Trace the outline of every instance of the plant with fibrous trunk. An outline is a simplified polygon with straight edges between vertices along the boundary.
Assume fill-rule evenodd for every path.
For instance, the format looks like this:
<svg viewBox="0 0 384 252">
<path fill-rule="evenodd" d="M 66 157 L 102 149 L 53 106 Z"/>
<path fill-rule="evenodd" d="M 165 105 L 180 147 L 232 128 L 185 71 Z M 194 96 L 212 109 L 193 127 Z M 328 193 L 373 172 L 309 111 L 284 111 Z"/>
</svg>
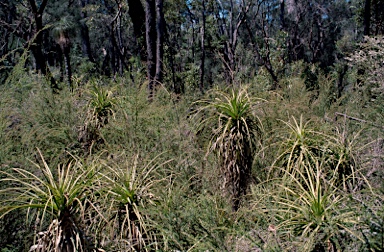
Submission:
<svg viewBox="0 0 384 252">
<path fill-rule="evenodd" d="M 224 180 L 223 186 L 227 191 L 231 199 L 233 211 L 238 211 L 241 196 L 245 194 L 251 177 L 251 169 L 257 146 L 260 141 L 262 126 L 261 121 L 254 113 L 256 109 L 256 102 L 249 97 L 246 87 L 238 90 L 233 90 L 228 93 L 217 90 L 213 92 L 214 100 L 204 100 L 196 102 L 200 107 L 198 108 L 194 118 L 205 113 L 209 114 L 207 118 L 203 118 L 198 127 L 200 130 L 206 127 L 213 126 L 212 137 L 209 143 L 209 148 L 207 154 L 213 152 L 217 154 L 219 161 L 220 170 Z"/>
<path fill-rule="evenodd" d="M 55 251 L 59 252 L 80 251 L 86 251 L 90 246 L 89 242 L 85 236 L 84 224 L 86 220 L 84 219 L 87 203 L 91 193 L 90 189 L 95 178 L 96 171 L 94 165 L 86 166 L 80 160 L 75 159 L 66 166 L 58 166 L 57 175 L 54 174 L 39 150 L 43 165 L 35 164 L 42 176 L 41 178 L 32 172 L 21 168 L 14 168 L 7 172 L 0 172 L 3 176 L 0 181 L 9 186 L 4 189 L 0 190 L 0 194 L 5 195 L 0 205 L 0 218 L 2 218 L 11 212 L 23 209 L 28 209 L 28 219 L 35 220 L 36 230 L 36 240 L 30 251 Z M 49 223 L 48 227 L 44 226 Z M 45 232 L 42 228 L 46 228 Z"/>
<path fill-rule="evenodd" d="M 71 32 L 72 34 L 74 29 L 74 25 L 72 22 L 69 17 L 64 17 L 59 21 L 55 23 L 52 30 L 52 34 L 56 42 L 60 47 L 61 51 L 64 56 L 65 68 L 65 73 L 66 71 L 68 85 L 71 91 L 73 91 L 72 74 L 72 70 L 70 60 L 71 36 Z M 61 79 L 63 79 L 63 71 L 62 74 Z"/>
<path fill-rule="evenodd" d="M 91 98 L 89 102 L 89 112 L 88 116 L 90 121 L 92 121 L 100 128 L 107 124 L 109 116 L 113 116 L 114 112 L 114 108 L 116 104 L 116 100 L 112 96 L 112 92 L 106 90 L 101 87 L 94 85 L 91 91 Z"/>
<path fill-rule="evenodd" d="M 90 99 L 87 107 L 88 109 L 86 118 L 84 124 L 80 130 L 79 135 L 79 141 L 84 143 L 85 149 L 90 152 L 92 147 L 95 143 L 100 143 L 104 142 L 104 141 L 101 135 L 100 130 L 108 123 L 111 116 L 114 116 L 116 104 L 116 99 L 112 97 L 112 92 L 108 91 L 101 87 L 94 85 L 90 93 Z"/>
</svg>

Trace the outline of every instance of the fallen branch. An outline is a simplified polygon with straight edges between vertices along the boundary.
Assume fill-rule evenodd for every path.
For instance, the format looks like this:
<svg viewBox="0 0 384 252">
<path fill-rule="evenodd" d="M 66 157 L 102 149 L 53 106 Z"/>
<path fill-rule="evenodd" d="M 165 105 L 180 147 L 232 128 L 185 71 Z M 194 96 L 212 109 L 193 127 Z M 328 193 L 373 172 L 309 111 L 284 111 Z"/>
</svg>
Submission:
<svg viewBox="0 0 384 252">
<path fill-rule="evenodd" d="M 364 123 L 366 123 L 378 128 L 384 129 L 384 126 L 378 125 L 372 122 L 361 119 L 355 117 L 349 116 L 348 115 L 343 113 L 335 112 L 335 122 L 337 118 L 337 116 L 343 116 L 344 118 L 348 118 L 348 119 Z"/>
</svg>

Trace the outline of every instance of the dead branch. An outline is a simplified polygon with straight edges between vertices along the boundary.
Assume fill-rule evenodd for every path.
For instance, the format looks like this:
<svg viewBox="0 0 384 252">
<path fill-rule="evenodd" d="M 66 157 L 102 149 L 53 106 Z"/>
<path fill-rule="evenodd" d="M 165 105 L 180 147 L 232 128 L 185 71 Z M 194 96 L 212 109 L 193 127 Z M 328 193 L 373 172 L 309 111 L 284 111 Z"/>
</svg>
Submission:
<svg viewBox="0 0 384 252">
<path fill-rule="evenodd" d="M 335 112 L 335 122 L 337 118 L 337 116 L 343 116 L 343 117 L 351 120 L 360 122 L 372 125 L 373 126 L 379 128 L 384 129 L 384 126 L 378 125 L 372 122 L 364 120 L 365 119 L 360 119 L 355 117 L 349 116 L 348 115 L 343 113 Z"/>
</svg>

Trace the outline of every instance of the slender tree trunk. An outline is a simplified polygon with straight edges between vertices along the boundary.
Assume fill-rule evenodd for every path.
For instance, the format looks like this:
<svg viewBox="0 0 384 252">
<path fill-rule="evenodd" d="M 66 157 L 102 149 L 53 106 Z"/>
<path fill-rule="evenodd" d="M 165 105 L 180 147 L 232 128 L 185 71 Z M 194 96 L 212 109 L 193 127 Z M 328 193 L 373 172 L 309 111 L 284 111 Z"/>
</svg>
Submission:
<svg viewBox="0 0 384 252">
<path fill-rule="evenodd" d="M 205 0 L 202 0 L 202 8 L 203 6 L 202 14 L 202 18 L 201 37 L 201 54 L 200 73 L 200 80 L 199 87 L 202 94 L 204 93 L 204 84 L 205 66 L 205 27 L 206 23 L 205 8 Z"/>
<path fill-rule="evenodd" d="M 156 53 L 156 66 L 155 81 L 155 85 L 162 83 L 163 77 L 163 60 L 164 50 L 163 46 L 164 42 L 164 25 L 163 4 L 163 0 L 156 0 Z"/>
<path fill-rule="evenodd" d="M 123 76 L 124 64 L 125 66 L 124 62 L 126 51 L 124 46 L 122 42 L 121 27 L 121 12 L 117 20 L 117 25 L 116 29 L 118 46 L 119 58 L 119 72 L 120 76 Z"/>
<path fill-rule="evenodd" d="M 272 79 L 272 83 L 271 90 L 276 90 L 279 86 L 278 81 L 279 83 L 278 77 L 272 65 L 270 58 L 270 54 L 269 37 L 267 32 L 265 31 L 264 24 L 263 25 L 263 32 L 264 40 L 263 38 L 265 51 L 263 55 L 260 49 L 257 45 L 257 43 L 253 42 L 253 48 L 256 55 L 257 64 L 260 66 L 264 66 L 270 75 Z M 247 22 L 245 22 L 246 28 L 250 37 L 252 41 L 256 41 L 256 40 Z"/>
<path fill-rule="evenodd" d="M 348 65 L 346 64 L 345 64 L 342 69 L 338 71 L 338 75 L 337 88 L 338 92 L 337 93 L 337 98 L 340 98 L 344 89 L 344 80 L 345 74 L 346 74 L 348 69 Z"/>
<path fill-rule="evenodd" d="M 57 84 L 50 71 L 46 63 L 46 60 L 42 49 L 43 41 L 43 22 L 42 20 L 43 12 L 46 6 L 48 0 L 43 0 L 40 4 L 38 9 L 35 0 L 29 0 L 30 5 L 32 12 L 34 16 L 36 28 L 36 36 L 30 48 L 35 59 L 36 63 L 36 70 L 46 76 L 46 78 L 50 81 L 52 89 L 57 90 L 58 88 Z"/>
<path fill-rule="evenodd" d="M 59 62 L 60 70 L 60 76 L 59 81 L 62 82 L 63 82 L 65 73 L 65 67 L 63 63 L 64 61 L 63 54 L 63 50 L 62 50 L 60 45 L 58 43 L 56 48 L 58 56 L 56 60 L 60 61 Z"/>
<path fill-rule="evenodd" d="M 192 29 L 192 41 L 193 42 L 189 43 L 189 47 L 190 45 L 192 55 L 191 56 L 192 62 L 194 62 L 195 58 L 195 47 L 194 49 L 195 41 L 195 28 L 194 24 L 195 20 L 194 21 L 194 16 L 189 7 L 187 6 L 186 5 L 188 13 L 188 14 L 190 21 Z M 188 53 L 189 55 L 189 52 Z"/>
<path fill-rule="evenodd" d="M 155 13 L 156 15 L 155 6 L 155 0 L 145 0 L 145 10 L 146 16 L 145 20 L 146 30 L 146 36 L 147 58 L 147 66 L 148 88 L 149 93 L 148 97 L 150 101 L 153 97 L 154 88 L 155 84 L 154 83 L 156 71 L 156 32 Z"/>
<path fill-rule="evenodd" d="M 145 23 L 142 21 L 145 20 L 146 16 L 143 6 L 140 0 L 127 0 L 128 2 L 129 8 L 128 13 L 132 21 L 133 26 L 134 30 L 134 34 L 139 48 L 139 53 L 141 57 L 142 60 L 146 60 L 145 47 L 146 49 L 146 28 Z"/>
<path fill-rule="evenodd" d="M 117 14 L 115 19 L 111 22 L 110 34 L 111 42 L 113 49 L 115 62 L 115 66 L 116 72 L 114 73 L 115 75 L 118 71 L 121 77 L 123 75 L 123 71 L 124 69 L 128 69 L 128 65 L 125 62 L 126 49 L 125 48 L 122 41 L 121 30 L 121 12 L 119 8 L 119 13 Z"/>
<path fill-rule="evenodd" d="M 285 2 L 284 0 L 280 0 L 280 12 L 279 16 L 280 20 L 280 29 L 283 30 L 285 29 Z"/>
<path fill-rule="evenodd" d="M 117 66 L 116 62 L 119 57 L 115 55 L 117 54 L 116 48 L 114 35 L 113 26 L 110 28 L 109 29 L 109 36 L 110 44 L 109 48 L 108 53 L 110 53 L 110 64 L 109 62 L 111 69 L 111 75 L 115 78 L 117 71 Z"/>
<path fill-rule="evenodd" d="M 66 45 L 68 46 L 62 48 L 63 50 L 65 64 L 65 68 L 66 72 L 68 86 L 71 92 L 73 91 L 72 74 L 72 72 L 70 60 L 70 45 Z"/>
<path fill-rule="evenodd" d="M 89 33 L 89 29 L 85 22 L 86 21 L 82 21 L 80 22 L 81 30 L 82 50 L 82 52 L 83 56 L 87 56 L 89 60 L 90 61 L 94 63 L 95 61 L 92 55 L 90 40 Z M 89 2 L 88 0 L 79 0 L 79 6 L 83 9 Z M 87 18 L 87 14 L 86 11 L 81 10 L 80 13 L 82 19 L 85 20 Z"/>
<path fill-rule="evenodd" d="M 371 13 L 371 0 L 365 0 L 363 23 L 364 23 L 364 35 L 368 36 L 370 35 Z"/>
</svg>

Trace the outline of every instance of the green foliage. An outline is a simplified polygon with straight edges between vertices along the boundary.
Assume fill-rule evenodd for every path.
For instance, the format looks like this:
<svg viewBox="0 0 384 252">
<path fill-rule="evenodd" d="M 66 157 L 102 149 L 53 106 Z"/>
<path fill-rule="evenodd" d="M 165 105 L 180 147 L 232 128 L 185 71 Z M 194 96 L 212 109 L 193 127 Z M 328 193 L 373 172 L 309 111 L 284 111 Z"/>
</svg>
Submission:
<svg viewBox="0 0 384 252">
<path fill-rule="evenodd" d="M 108 123 L 108 118 L 109 116 L 113 116 L 114 111 L 113 109 L 115 105 L 116 101 L 115 100 L 112 96 L 112 92 L 110 91 L 105 90 L 101 87 L 97 87 L 95 84 L 90 92 L 91 93 L 91 97 L 89 103 L 89 119 L 90 121 L 94 121 L 97 126 L 98 124 L 98 127 L 102 127 L 106 124 Z"/>
<path fill-rule="evenodd" d="M 102 231 L 103 243 L 109 243 L 113 244 L 109 249 L 117 249 L 127 251 L 134 251 L 150 250 L 151 246 L 156 247 L 156 236 L 150 225 L 150 219 L 144 210 L 159 201 L 159 196 L 155 194 L 155 187 L 162 186 L 160 183 L 167 178 L 158 179 L 156 175 L 157 170 L 165 164 L 158 164 L 156 159 L 152 160 L 145 165 L 138 164 L 139 158 L 138 154 L 131 160 L 123 154 L 116 157 L 112 165 L 107 165 L 107 169 L 102 174 L 103 178 L 101 195 L 98 200 L 102 204 L 101 208 L 104 215 L 104 219 L 108 221 Z"/>
<path fill-rule="evenodd" d="M 231 213 L 231 209 L 221 197 L 208 194 L 208 195 L 201 194 L 197 195 L 185 185 L 180 186 L 173 184 L 165 198 L 157 207 L 152 214 L 156 220 L 155 226 L 159 231 L 162 238 L 161 251 L 177 250 L 188 251 L 216 250 L 225 251 L 230 250 L 232 244 L 228 242 L 228 237 L 235 232 L 235 226 L 234 219 Z"/>
<path fill-rule="evenodd" d="M 6 197 L 2 199 L 0 211 L 1 218 L 13 211 L 20 209 L 28 209 L 28 218 L 35 222 L 37 243 L 31 247 L 31 250 L 50 250 L 81 251 L 85 250 L 87 244 L 82 225 L 85 222 L 84 217 L 85 206 L 90 195 L 89 189 L 95 174 L 95 166 L 84 166 L 79 160 L 75 160 L 66 166 L 59 166 L 56 177 L 53 173 L 40 152 L 39 152 L 43 165 L 34 164 L 42 174 L 42 178 L 25 169 L 19 168 L 14 168 L 9 172 L 2 172 L 3 177 L 0 181 L 10 186 L 0 191 Z M 46 227 L 46 231 L 42 230 Z"/>
<path fill-rule="evenodd" d="M 278 156 L 276 160 L 277 164 L 272 166 L 279 165 L 276 167 L 285 167 L 288 174 L 292 174 L 301 168 L 308 166 L 310 166 L 315 163 L 317 159 L 321 159 L 321 153 L 322 137 L 321 133 L 312 130 L 308 128 L 309 121 L 305 123 L 303 122 L 303 118 L 301 115 L 299 123 L 293 116 L 292 119 L 293 122 L 284 122 L 287 128 L 290 133 L 288 137 L 280 142 L 282 146 L 281 147 L 282 153 Z"/>
<path fill-rule="evenodd" d="M 262 184 L 252 188 L 254 199 L 254 210 L 258 213 L 271 216 L 270 226 L 278 237 L 278 243 L 286 249 L 283 250 L 290 250 L 294 247 L 299 247 L 306 251 L 325 251 L 342 250 L 346 249 L 346 245 L 355 239 L 363 243 L 363 238 L 359 228 L 364 226 L 358 214 L 357 204 L 351 199 L 351 195 L 345 191 L 339 189 L 336 176 L 329 178 L 323 176 L 327 171 L 326 164 L 318 161 L 310 166 L 303 163 L 301 168 L 295 167 L 296 171 L 289 173 L 282 168 L 282 172 L 286 172 L 286 176 L 266 182 L 268 186 L 268 190 L 262 190 L 266 185 Z"/>
<path fill-rule="evenodd" d="M 117 101 L 113 96 L 112 98 L 112 92 L 106 90 L 100 86 L 93 85 L 90 91 L 89 90 L 90 96 L 89 101 L 87 107 L 86 116 L 83 127 L 82 125 L 79 132 L 79 140 L 82 144 L 84 149 L 87 153 L 91 153 L 93 147 L 101 144 L 105 142 L 102 136 L 101 131 L 102 128 L 109 123 L 109 119 L 114 116 L 114 113 Z"/>
<path fill-rule="evenodd" d="M 381 117 L 377 117 L 377 115 L 381 115 L 382 109 L 383 111 L 382 103 L 384 99 L 383 95 L 384 87 L 382 68 L 384 57 L 383 48 L 384 50 L 384 39 L 380 36 L 375 37 L 364 37 L 364 41 L 358 44 L 358 49 L 345 58 L 352 70 L 351 75 L 354 81 L 352 84 L 354 91 L 351 95 L 351 99 L 355 100 L 356 105 L 360 105 L 372 107 L 375 113 L 370 120 L 376 121 L 378 119 L 382 119 Z"/>
<path fill-rule="evenodd" d="M 359 195 L 355 195 L 354 199 L 360 201 L 359 211 L 364 213 L 362 221 L 365 225 L 362 229 L 362 234 L 364 238 L 365 242 L 365 248 L 371 251 L 380 251 L 384 249 L 384 217 L 383 198 L 379 194 L 366 196 L 368 195 L 361 194 Z"/>
<path fill-rule="evenodd" d="M 165 85 L 159 88 L 152 102 L 148 103 L 146 86 L 136 82 L 143 81 L 138 73 L 134 76 L 135 84 L 129 75 L 118 77 L 113 81 L 103 77 L 103 85 L 89 85 L 95 82 L 87 73 L 80 73 L 76 92 L 53 94 L 42 76 L 21 71 L 20 76 L 1 88 L 3 98 L 0 102 L 0 137 L 2 145 L 0 152 L 1 202 L 20 199 L 8 197 L 13 187 L 27 188 L 26 180 L 31 188 L 46 188 L 37 195 L 49 202 L 41 209 L 28 209 L 32 190 L 24 190 L 25 209 L 17 208 L 0 220 L 0 243 L 3 250 L 25 251 L 33 245 L 52 244 L 60 227 L 59 214 L 67 206 L 73 216 L 71 236 L 90 247 L 107 251 L 114 250 L 131 251 L 135 249 L 165 251 L 312 251 L 338 250 L 343 251 L 381 250 L 382 246 L 382 193 L 383 134 L 379 127 L 382 116 L 373 108 L 379 108 L 379 102 L 375 101 L 365 106 L 354 101 L 355 91 L 343 92 L 340 99 L 334 95 L 335 79 L 314 68 L 310 70 L 317 74 L 318 90 L 309 91 L 302 75 L 306 65 L 303 61 L 285 67 L 287 75 L 279 81 L 281 89 L 270 92 L 263 76 L 257 77 L 260 82 L 251 85 L 246 89 L 224 91 L 208 90 L 206 99 L 197 101 L 199 94 L 188 92 L 177 96 L 167 90 Z M 375 124 L 333 116 L 333 112 L 357 113 L 374 119 Z M 85 138 L 81 138 L 85 125 L 90 129 L 96 129 L 91 148 L 85 146 Z M 237 211 L 233 211 L 233 189 L 243 186 L 241 198 Z M 70 201 L 63 188 L 66 183 L 67 188 L 82 188 L 83 193 L 78 192 L 75 200 Z M 45 164 L 36 153 L 36 146 L 44 152 Z M 32 230 L 38 213 L 40 217 L 37 230 Z M 349 84 L 354 78 L 349 71 L 345 76 Z M 217 189 L 225 184 L 226 197 Z M 32 168 L 29 159 L 41 165 Z M 233 175 L 228 174 L 238 168 L 244 169 Z M 52 208 L 56 201 L 63 208 Z M 248 174 L 247 178 L 243 180 L 238 174 Z M 9 179 L 21 182 L 11 184 Z M 78 231 L 84 236 L 75 236 Z M 50 169 L 59 164 L 58 169 Z M 29 221 L 25 222 L 27 212 Z"/>
<path fill-rule="evenodd" d="M 71 21 L 71 17 L 67 16 L 65 16 L 55 23 L 52 28 L 52 34 L 57 44 L 58 44 L 63 48 L 70 46 L 70 42 L 71 38 L 70 37 L 71 33 L 74 33 L 74 24 L 72 19 Z"/>
<path fill-rule="evenodd" d="M 341 130 L 336 127 L 331 133 L 325 126 L 320 131 L 314 129 L 314 122 L 308 121 L 304 124 L 302 115 L 299 122 L 293 116 L 290 121 L 284 122 L 285 126 L 278 134 L 279 138 L 280 149 L 279 154 L 273 163 L 270 172 L 273 174 L 269 177 L 275 177 L 280 174 L 283 176 L 288 175 L 296 177 L 295 173 L 301 169 L 308 167 L 312 167 L 319 162 L 324 162 L 326 167 L 322 171 L 327 179 L 331 180 L 336 179 L 334 183 L 336 186 L 344 185 L 345 188 L 347 182 L 356 185 L 355 175 L 359 172 L 359 162 L 357 159 L 357 153 L 366 146 L 357 147 L 356 141 L 359 137 L 359 131 L 351 136 L 347 136 L 345 129 Z"/>
<path fill-rule="evenodd" d="M 246 88 L 238 90 L 232 90 L 230 94 L 218 91 L 213 92 L 214 100 L 206 100 L 197 102 L 200 106 L 195 115 L 195 117 L 207 111 L 208 117 L 203 119 L 198 128 L 213 125 L 212 133 L 212 137 L 209 144 L 209 148 L 208 152 L 215 152 L 219 159 L 221 174 L 224 179 L 223 187 L 227 189 L 231 198 L 234 210 L 238 210 L 240 197 L 245 194 L 249 182 L 249 178 L 254 157 L 258 142 L 260 138 L 262 126 L 260 121 L 253 113 L 256 103 L 249 98 Z"/>
<path fill-rule="evenodd" d="M 348 203 L 348 199 L 343 192 L 339 192 L 336 186 L 336 178 L 331 178 L 331 180 L 326 180 L 321 177 L 324 172 L 322 164 L 316 163 L 316 168 L 304 166 L 305 173 L 298 171 L 299 175 L 295 177 L 291 175 L 292 182 L 290 181 L 287 185 L 283 185 L 283 191 L 276 201 L 278 209 L 277 212 L 278 218 L 281 218 L 281 223 L 276 227 L 284 233 L 290 234 L 296 237 L 303 238 L 303 248 L 307 251 L 312 250 L 310 246 L 335 249 L 340 250 L 344 239 L 347 239 L 341 235 L 345 232 L 350 234 L 356 238 L 362 239 L 351 230 L 356 224 L 359 224 L 358 219 L 354 210 L 347 207 Z"/>
</svg>

